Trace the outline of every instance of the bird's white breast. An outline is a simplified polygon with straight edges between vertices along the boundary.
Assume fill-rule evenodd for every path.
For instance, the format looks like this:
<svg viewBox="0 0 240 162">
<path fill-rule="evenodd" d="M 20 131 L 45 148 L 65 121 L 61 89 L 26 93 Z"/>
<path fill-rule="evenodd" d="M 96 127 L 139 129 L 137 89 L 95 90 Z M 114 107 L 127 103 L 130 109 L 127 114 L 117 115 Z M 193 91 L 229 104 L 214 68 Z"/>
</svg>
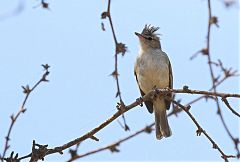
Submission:
<svg viewBox="0 0 240 162">
<path fill-rule="evenodd" d="M 160 50 L 155 50 L 153 51 L 148 51 L 152 53 L 141 52 L 137 59 L 136 66 L 138 66 L 136 72 L 140 88 L 146 93 L 153 89 L 156 85 L 157 88 L 165 88 L 169 86 L 169 62 L 168 58 L 166 54 Z"/>
</svg>

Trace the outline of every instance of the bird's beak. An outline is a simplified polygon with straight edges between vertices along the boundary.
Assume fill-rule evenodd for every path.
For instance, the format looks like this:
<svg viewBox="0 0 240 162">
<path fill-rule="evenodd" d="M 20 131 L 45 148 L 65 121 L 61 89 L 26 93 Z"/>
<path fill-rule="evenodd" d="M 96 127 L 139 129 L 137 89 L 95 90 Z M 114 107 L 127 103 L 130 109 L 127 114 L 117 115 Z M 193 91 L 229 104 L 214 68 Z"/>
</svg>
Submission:
<svg viewBox="0 0 240 162">
<path fill-rule="evenodd" d="M 142 34 L 135 32 L 135 36 L 136 35 L 140 38 L 144 38 L 144 36 Z"/>
</svg>

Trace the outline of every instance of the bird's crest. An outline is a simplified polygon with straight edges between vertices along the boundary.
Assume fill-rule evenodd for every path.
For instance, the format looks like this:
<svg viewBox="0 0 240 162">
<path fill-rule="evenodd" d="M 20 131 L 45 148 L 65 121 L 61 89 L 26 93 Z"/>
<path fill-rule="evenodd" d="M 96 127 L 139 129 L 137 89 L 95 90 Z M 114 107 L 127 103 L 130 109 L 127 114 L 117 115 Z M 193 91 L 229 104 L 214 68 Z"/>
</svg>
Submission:
<svg viewBox="0 0 240 162">
<path fill-rule="evenodd" d="M 155 37 L 157 37 L 158 34 L 154 33 L 160 28 L 158 27 L 156 27 L 149 25 L 146 24 L 141 34 L 148 36 Z"/>
</svg>

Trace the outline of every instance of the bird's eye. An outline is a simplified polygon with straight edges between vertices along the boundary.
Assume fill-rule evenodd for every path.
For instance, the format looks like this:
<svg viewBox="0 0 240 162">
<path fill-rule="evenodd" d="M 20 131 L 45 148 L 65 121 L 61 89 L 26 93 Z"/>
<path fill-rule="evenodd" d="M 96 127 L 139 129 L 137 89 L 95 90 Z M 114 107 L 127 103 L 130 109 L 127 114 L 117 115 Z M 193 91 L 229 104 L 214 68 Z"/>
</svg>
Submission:
<svg viewBox="0 0 240 162">
<path fill-rule="evenodd" d="M 153 38 L 151 37 L 147 37 L 148 40 L 153 40 Z"/>
</svg>

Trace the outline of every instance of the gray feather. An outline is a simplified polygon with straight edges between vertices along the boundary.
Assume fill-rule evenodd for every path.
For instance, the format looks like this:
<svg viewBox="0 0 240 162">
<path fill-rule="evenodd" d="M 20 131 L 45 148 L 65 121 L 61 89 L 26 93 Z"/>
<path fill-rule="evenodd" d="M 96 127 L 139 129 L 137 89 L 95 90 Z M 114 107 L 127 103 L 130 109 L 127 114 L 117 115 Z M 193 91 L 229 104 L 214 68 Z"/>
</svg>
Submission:
<svg viewBox="0 0 240 162">
<path fill-rule="evenodd" d="M 156 111 L 155 114 L 155 128 L 156 132 L 155 130 L 156 134 L 156 137 L 158 140 L 162 139 L 163 136 L 160 130 L 160 124 L 159 115 Z"/>
<path fill-rule="evenodd" d="M 170 137 L 172 133 L 171 134 L 171 130 L 169 126 L 167 117 L 166 112 L 166 110 L 164 110 L 160 112 L 159 115 L 159 120 L 158 118 L 160 125 L 160 130 L 164 137 Z"/>
<path fill-rule="evenodd" d="M 171 134 L 171 130 L 169 126 L 166 112 L 166 103 L 165 105 L 164 99 L 157 99 L 156 101 L 155 99 L 154 106 L 155 119 L 156 131 L 156 135 L 157 139 L 162 139 L 160 138 L 158 137 L 170 137 L 172 133 Z"/>
</svg>

